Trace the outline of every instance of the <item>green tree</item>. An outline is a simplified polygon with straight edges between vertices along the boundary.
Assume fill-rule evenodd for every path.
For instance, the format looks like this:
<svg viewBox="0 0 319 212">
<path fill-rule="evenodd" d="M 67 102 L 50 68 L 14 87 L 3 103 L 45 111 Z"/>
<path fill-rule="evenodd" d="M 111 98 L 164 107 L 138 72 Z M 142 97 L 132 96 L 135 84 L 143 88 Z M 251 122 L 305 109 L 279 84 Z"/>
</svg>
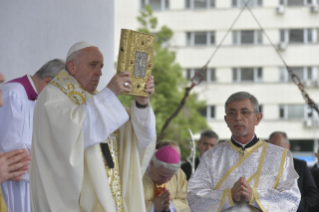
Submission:
<svg viewBox="0 0 319 212">
<path fill-rule="evenodd" d="M 173 33 L 167 26 L 163 26 L 157 31 L 157 18 L 153 16 L 152 10 L 150 6 L 146 5 L 141 14 L 137 19 L 142 27 L 137 30 L 144 33 L 151 33 L 156 34 L 156 40 L 153 60 L 154 66 L 152 73 L 155 83 L 155 92 L 150 99 L 156 118 L 156 126 L 157 134 L 159 134 L 165 122 L 171 115 L 179 105 L 181 100 L 184 95 L 184 90 L 180 88 L 185 88 L 189 82 L 184 79 L 181 66 L 175 61 L 176 57 L 175 52 L 171 51 L 167 48 L 163 47 L 163 43 L 168 41 L 172 37 Z M 198 110 L 202 108 L 206 108 L 204 101 L 198 101 L 197 94 L 193 93 L 187 98 L 186 104 L 180 112 L 171 122 L 165 133 L 164 140 L 172 140 L 178 143 L 181 149 L 183 159 L 186 159 L 190 152 L 189 145 L 189 134 L 187 129 L 191 129 L 193 133 L 197 133 L 207 128 L 208 128 L 205 118 L 199 114 Z M 126 106 L 130 106 L 132 97 L 123 95 L 119 95 L 119 100 Z"/>
</svg>

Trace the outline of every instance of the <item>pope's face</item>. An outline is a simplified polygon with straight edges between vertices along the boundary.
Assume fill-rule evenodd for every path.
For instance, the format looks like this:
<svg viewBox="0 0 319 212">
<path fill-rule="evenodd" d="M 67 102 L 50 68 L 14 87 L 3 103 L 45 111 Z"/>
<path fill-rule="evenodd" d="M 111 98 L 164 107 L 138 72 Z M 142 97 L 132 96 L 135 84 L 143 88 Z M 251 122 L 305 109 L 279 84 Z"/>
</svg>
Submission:
<svg viewBox="0 0 319 212">
<path fill-rule="evenodd" d="M 160 168 L 156 168 L 154 165 L 153 161 L 151 161 L 150 164 L 150 176 L 153 182 L 154 182 L 158 185 L 162 185 L 162 184 L 167 182 L 171 180 L 175 173 L 169 170 L 162 166 Z"/>
<path fill-rule="evenodd" d="M 81 54 L 76 62 L 72 61 L 70 62 L 72 63 L 68 69 L 70 73 L 70 74 L 74 76 L 80 83 L 83 88 L 83 89 L 92 94 L 93 94 L 99 84 L 100 76 L 102 76 L 103 60 L 103 56 L 99 49 L 95 47 L 89 47 L 81 50 Z"/>
<path fill-rule="evenodd" d="M 259 123 L 262 117 L 262 113 L 255 113 L 254 110 L 253 106 L 250 99 L 245 99 L 247 100 L 238 101 L 234 101 L 228 104 L 227 108 L 226 109 L 226 114 L 224 117 L 224 119 L 232 133 L 232 136 L 238 141 L 239 141 L 243 139 L 241 138 L 250 139 L 254 136 L 255 128 Z"/>
<path fill-rule="evenodd" d="M 2 98 L 2 91 L 0 86 L 0 108 L 4 103 L 4 102 Z M 0 74 L 0 84 L 4 82 L 5 80 L 4 76 L 1 72 Z"/>
</svg>

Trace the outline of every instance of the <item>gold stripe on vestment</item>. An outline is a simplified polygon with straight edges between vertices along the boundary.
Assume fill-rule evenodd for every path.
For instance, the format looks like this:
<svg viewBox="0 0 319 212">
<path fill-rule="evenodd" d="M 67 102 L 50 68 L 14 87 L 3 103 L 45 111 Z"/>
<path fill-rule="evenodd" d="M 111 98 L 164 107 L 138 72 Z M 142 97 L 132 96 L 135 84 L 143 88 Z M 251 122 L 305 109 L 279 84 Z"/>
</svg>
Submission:
<svg viewBox="0 0 319 212">
<path fill-rule="evenodd" d="M 284 149 L 282 155 L 280 166 L 277 177 L 273 186 L 274 189 L 276 189 L 277 185 L 278 185 L 279 181 L 281 178 L 283 171 L 283 169 L 287 153 L 288 150 L 286 149 Z"/>
<path fill-rule="evenodd" d="M 224 190 L 222 195 L 222 199 L 219 207 L 217 211 L 218 212 L 220 212 L 221 209 L 224 204 L 225 200 L 226 194 L 230 189 L 228 188 Z"/>
<path fill-rule="evenodd" d="M 254 187 L 257 188 L 258 186 L 260 176 L 263 163 L 265 157 L 266 151 L 268 144 L 269 143 L 264 143 L 264 145 L 262 151 L 261 156 L 258 167 L 256 175 L 256 178 L 254 183 Z"/>
<path fill-rule="evenodd" d="M 233 207 L 234 205 L 233 199 L 232 198 L 231 189 L 229 189 L 228 195 L 228 199 L 231 206 Z"/>
<path fill-rule="evenodd" d="M 262 146 L 264 142 L 260 140 L 251 148 L 246 149 L 247 153 L 243 157 L 239 159 L 237 163 L 229 169 L 218 183 L 214 189 L 215 190 L 219 189 L 219 188 L 222 184 L 232 172 L 242 164 L 246 159 L 260 147 Z M 232 142 L 230 141 L 229 141 L 230 143 Z"/>
<path fill-rule="evenodd" d="M 257 192 L 254 187 L 253 189 L 252 187 L 253 193 L 253 194 L 259 206 L 263 212 L 268 212 L 266 210 L 261 203 Z"/>
</svg>

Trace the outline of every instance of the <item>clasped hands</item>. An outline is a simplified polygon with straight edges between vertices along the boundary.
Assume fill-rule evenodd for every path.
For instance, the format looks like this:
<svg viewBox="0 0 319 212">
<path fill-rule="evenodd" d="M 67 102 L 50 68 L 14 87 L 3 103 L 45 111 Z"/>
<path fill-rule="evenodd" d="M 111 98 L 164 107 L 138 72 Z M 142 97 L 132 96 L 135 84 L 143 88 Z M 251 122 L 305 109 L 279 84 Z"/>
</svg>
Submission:
<svg viewBox="0 0 319 212">
<path fill-rule="evenodd" d="M 170 201 L 170 192 L 167 190 L 164 191 L 164 192 L 158 195 L 154 198 L 154 203 L 153 201 L 154 207 L 154 211 L 156 212 L 169 211 Z"/>
<path fill-rule="evenodd" d="M 131 83 L 132 85 L 132 80 L 130 77 L 130 73 L 126 71 L 116 74 L 113 78 L 112 78 L 107 86 L 116 96 L 122 93 L 123 92 L 130 92 L 132 89 Z M 152 76 L 151 75 L 148 79 L 147 83 L 145 85 L 144 91 L 148 93 L 149 93 L 149 97 L 144 97 L 136 96 L 135 97 L 135 101 L 142 105 L 146 105 L 150 96 L 154 93 L 155 88 L 154 81 L 154 77 Z"/>
<path fill-rule="evenodd" d="M 248 203 L 251 201 L 252 195 L 252 189 L 248 182 L 246 181 L 245 177 L 240 177 L 234 184 L 231 190 L 232 197 L 234 201 L 239 202 L 246 201 L 244 202 Z"/>
</svg>

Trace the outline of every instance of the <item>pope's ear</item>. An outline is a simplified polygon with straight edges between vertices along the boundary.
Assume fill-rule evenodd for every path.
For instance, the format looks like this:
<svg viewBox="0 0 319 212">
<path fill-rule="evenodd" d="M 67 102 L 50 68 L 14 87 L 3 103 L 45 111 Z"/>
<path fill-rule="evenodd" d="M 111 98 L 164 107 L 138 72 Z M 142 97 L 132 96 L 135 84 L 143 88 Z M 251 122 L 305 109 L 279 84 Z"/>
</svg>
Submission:
<svg viewBox="0 0 319 212">
<path fill-rule="evenodd" d="M 69 60 L 66 65 L 67 65 L 67 69 L 69 73 L 73 76 L 75 75 L 75 62 L 71 60 Z"/>
</svg>

